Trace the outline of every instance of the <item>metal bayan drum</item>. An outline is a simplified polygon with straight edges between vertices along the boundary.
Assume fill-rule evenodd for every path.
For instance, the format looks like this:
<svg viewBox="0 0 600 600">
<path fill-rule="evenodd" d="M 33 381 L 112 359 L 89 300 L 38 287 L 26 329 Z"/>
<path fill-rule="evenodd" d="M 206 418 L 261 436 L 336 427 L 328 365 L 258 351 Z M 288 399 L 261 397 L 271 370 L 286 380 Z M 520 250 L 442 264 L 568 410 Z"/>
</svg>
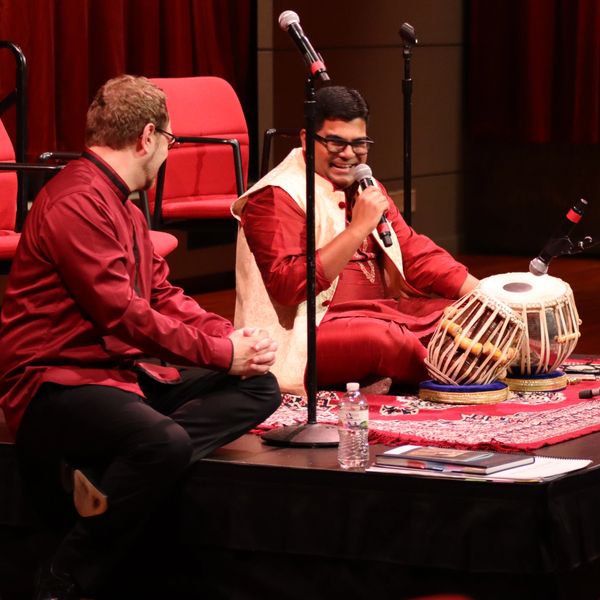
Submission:
<svg viewBox="0 0 600 600">
<path fill-rule="evenodd" d="M 524 329 L 524 323 L 509 306 L 488 294 L 478 287 L 447 308 L 428 345 L 428 357 L 424 360 L 429 373 L 434 381 L 444 384 L 465 386 L 490 384 L 506 374 L 507 367 L 517 356 Z"/>
<path fill-rule="evenodd" d="M 525 324 L 525 333 L 518 357 L 511 367 L 506 381 L 511 389 L 522 390 L 546 390 L 561 389 L 566 386 L 566 378 L 562 372 L 556 370 L 573 352 L 580 336 L 579 327 L 581 323 L 576 308 L 572 291 L 569 285 L 560 279 L 546 275 L 536 277 L 530 273 L 508 273 L 485 278 L 480 283 L 480 290 L 505 303 L 521 316 Z"/>
</svg>

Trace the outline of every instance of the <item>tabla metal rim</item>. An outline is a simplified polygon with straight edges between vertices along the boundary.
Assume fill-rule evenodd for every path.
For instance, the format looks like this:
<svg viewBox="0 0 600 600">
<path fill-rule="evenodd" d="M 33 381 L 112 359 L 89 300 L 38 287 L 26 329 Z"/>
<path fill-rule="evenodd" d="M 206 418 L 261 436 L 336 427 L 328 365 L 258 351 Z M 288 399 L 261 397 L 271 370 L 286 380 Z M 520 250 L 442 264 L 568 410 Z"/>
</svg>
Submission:
<svg viewBox="0 0 600 600">
<path fill-rule="evenodd" d="M 451 404 L 489 404 L 502 402 L 508 398 L 509 392 L 509 388 L 505 387 L 499 390 L 495 390 L 472 392 L 456 392 L 440 391 L 422 388 L 419 388 L 419 398 L 427 401 Z"/>
<path fill-rule="evenodd" d="M 511 391 L 522 392 L 545 392 L 558 391 L 566 388 L 568 384 L 568 378 L 566 374 L 562 372 L 553 377 L 547 377 L 542 379 L 534 378 L 510 377 L 506 377 L 500 380 L 507 385 Z"/>
</svg>

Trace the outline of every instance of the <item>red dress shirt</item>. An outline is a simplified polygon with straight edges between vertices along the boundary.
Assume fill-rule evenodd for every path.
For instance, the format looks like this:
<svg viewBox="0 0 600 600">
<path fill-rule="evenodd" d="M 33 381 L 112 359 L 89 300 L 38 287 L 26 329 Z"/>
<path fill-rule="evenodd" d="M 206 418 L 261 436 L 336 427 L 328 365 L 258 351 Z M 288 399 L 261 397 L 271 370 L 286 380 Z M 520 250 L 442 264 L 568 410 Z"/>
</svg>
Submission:
<svg viewBox="0 0 600 600">
<path fill-rule="evenodd" d="M 233 330 L 231 323 L 222 317 L 205 311 L 192 299 L 168 282 L 168 266 L 164 259 L 154 252 L 143 213 L 128 199 L 130 191 L 124 181 L 94 153 L 87 151 L 82 158 L 71 163 L 45 186 L 36 199 L 26 221 L 19 247 L 10 272 L 0 323 L 0 401 L 10 429 L 15 432 L 29 402 L 42 382 L 53 382 L 65 385 L 100 384 L 141 394 L 133 366 L 135 360 L 148 356 L 179 364 L 198 365 L 221 370 L 230 369 L 233 353 L 232 341 L 227 338 Z"/>
</svg>

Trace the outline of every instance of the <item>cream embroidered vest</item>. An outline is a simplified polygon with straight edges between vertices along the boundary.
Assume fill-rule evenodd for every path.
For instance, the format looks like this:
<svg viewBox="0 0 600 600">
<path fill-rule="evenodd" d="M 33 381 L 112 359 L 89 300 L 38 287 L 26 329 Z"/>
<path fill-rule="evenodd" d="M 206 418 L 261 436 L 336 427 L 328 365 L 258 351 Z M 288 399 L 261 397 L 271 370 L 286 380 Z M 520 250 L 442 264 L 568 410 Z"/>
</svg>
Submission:
<svg viewBox="0 0 600 600">
<path fill-rule="evenodd" d="M 305 394 L 304 377 L 307 354 L 307 301 L 295 306 L 283 306 L 269 296 L 241 226 L 238 231 L 236 257 L 236 303 L 234 324 L 236 328 L 251 326 L 266 329 L 278 344 L 277 359 L 271 370 L 277 377 L 282 393 Z M 249 195 L 267 186 L 281 187 L 306 212 L 306 189 L 305 162 L 301 148 L 296 148 L 277 166 L 232 204 L 232 214 L 239 220 Z M 345 211 L 340 209 L 339 203 L 347 201 L 342 190 L 334 190 L 331 182 L 315 174 L 315 237 L 318 250 L 346 228 Z M 385 281 L 391 296 L 402 294 L 406 286 L 403 276 L 401 251 L 396 235 L 391 229 L 393 244 L 389 249 L 382 245 L 376 231 L 374 237 L 384 250 L 387 256 L 384 265 Z M 334 294 L 338 281 L 337 277 L 329 288 L 318 294 L 316 300 L 316 325 L 320 323 Z"/>
</svg>

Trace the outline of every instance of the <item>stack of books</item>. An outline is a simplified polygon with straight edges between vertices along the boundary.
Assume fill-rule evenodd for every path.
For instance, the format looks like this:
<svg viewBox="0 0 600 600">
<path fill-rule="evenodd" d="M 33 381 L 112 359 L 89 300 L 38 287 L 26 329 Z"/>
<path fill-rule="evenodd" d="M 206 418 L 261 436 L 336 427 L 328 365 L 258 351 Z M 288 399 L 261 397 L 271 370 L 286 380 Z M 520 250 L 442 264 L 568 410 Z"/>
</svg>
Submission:
<svg viewBox="0 0 600 600">
<path fill-rule="evenodd" d="M 572 459 L 534 455 L 521 453 L 506 453 L 484 450 L 466 450 L 426 446 L 405 445 L 396 447 L 376 455 L 375 464 L 368 470 L 383 471 L 426 476 L 459 477 L 470 479 L 474 477 L 490 480 L 528 482 L 546 481 L 575 470 L 587 467 L 592 461 L 588 459 Z"/>
<path fill-rule="evenodd" d="M 410 447 L 402 446 L 385 452 L 376 456 L 376 464 L 380 466 L 399 467 L 454 472 L 488 474 L 515 467 L 533 463 L 535 459 L 534 455 L 501 453 L 490 451 L 468 450 L 434 447 Z"/>
</svg>

